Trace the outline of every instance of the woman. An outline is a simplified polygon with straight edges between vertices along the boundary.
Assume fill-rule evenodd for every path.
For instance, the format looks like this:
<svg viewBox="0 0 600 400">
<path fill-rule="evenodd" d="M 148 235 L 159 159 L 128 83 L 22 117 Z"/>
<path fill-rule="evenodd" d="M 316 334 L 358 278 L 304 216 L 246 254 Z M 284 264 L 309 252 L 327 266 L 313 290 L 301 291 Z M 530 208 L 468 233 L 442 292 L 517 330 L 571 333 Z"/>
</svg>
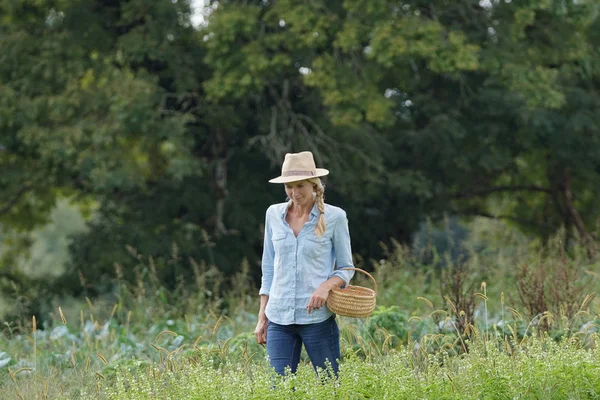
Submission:
<svg viewBox="0 0 600 400">
<path fill-rule="evenodd" d="M 334 314 L 325 305 L 331 289 L 347 285 L 355 272 L 338 269 L 352 266 L 350 239 L 346 214 L 342 209 L 324 203 L 324 187 L 319 178 L 329 174 L 327 169 L 316 168 L 312 152 L 286 154 L 281 176 L 268 181 L 272 183 L 284 183 L 289 202 L 269 206 L 266 213 L 263 258 L 262 263 L 262 282 L 260 290 L 261 301 L 258 322 L 254 333 L 259 344 L 266 343 L 266 349 L 271 365 L 279 375 L 284 375 L 286 367 L 290 367 L 292 373 L 296 372 L 303 343 L 314 368 L 326 368 L 328 361 L 337 377 L 340 354 L 339 333 Z M 339 267 L 334 270 L 335 263 Z"/>
</svg>

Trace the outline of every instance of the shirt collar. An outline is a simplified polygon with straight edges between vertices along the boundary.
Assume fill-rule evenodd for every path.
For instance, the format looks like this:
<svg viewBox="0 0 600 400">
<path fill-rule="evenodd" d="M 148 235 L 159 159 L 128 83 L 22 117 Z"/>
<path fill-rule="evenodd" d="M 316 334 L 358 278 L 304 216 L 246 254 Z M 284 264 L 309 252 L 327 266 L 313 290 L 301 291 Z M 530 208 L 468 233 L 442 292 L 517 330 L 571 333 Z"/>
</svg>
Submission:
<svg viewBox="0 0 600 400">
<path fill-rule="evenodd" d="M 318 217 L 320 216 L 320 212 L 318 209 L 318 207 L 316 201 L 315 202 L 311 211 L 311 215 L 315 215 L 313 216 Z M 283 208 L 283 210 L 281 216 L 282 219 L 285 219 L 287 212 L 291 203 L 291 202 L 288 201 Z"/>
<path fill-rule="evenodd" d="M 316 201 L 315 202 L 311 211 L 311 214 L 315 216 L 315 217 L 319 217 L 320 215 L 320 211 L 318 209 Z"/>
</svg>

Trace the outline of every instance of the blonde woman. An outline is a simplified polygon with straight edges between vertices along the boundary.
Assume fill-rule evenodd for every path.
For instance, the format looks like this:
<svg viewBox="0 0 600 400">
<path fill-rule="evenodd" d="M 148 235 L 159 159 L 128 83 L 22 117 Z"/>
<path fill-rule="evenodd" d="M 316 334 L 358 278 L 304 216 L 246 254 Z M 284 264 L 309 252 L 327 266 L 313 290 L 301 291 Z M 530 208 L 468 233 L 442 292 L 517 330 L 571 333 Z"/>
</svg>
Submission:
<svg viewBox="0 0 600 400">
<path fill-rule="evenodd" d="M 324 203 L 324 187 L 319 178 L 329 174 L 328 169 L 316 168 L 312 152 L 286 153 L 281 175 L 268 182 L 284 184 L 289 201 L 271 206 L 266 211 L 264 245 L 262 263 L 262 282 L 260 290 L 261 302 L 255 336 L 258 343 L 265 344 L 270 363 L 277 373 L 283 375 L 287 366 L 295 374 L 303 344 L 315 370 L 326 367 L 328 361 L 337 377 L 340 354 L 339 333 L 334 314 L 325 305 L 331 289 L 347 285 L 355 272 L 339 270 L 340 268 L 353 267 L 349 231 L 346 213 L 340 208 Z"/>
</svg>

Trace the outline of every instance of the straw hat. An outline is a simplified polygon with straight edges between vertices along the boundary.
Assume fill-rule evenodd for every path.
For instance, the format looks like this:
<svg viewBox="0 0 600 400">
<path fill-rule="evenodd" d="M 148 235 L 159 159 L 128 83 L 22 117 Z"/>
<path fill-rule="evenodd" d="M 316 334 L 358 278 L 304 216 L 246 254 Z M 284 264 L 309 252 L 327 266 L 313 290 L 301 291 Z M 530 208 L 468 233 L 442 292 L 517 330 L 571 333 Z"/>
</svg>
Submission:
<svg viewBox="0 0 600 400">
<path fill-rule="evenodd" d="M 316 168 L 313 155 L 310 151 L 306 151 L 298 153 L 287 153 L 283 163 L 281 176 L 268 181 L 271 183 L 284 183 L 325 176 L 329 174 L 328 169 Z"/>
</svg>

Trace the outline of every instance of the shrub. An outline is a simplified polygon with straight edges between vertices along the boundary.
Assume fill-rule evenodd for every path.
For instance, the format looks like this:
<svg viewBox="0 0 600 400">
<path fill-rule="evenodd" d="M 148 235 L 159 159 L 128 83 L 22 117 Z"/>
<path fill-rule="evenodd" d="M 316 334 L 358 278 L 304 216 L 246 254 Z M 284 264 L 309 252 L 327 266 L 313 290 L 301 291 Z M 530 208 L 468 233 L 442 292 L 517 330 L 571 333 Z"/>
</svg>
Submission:
<svg viewBox="0 0 600 400">
<path fill-rule="evenodd" d="M 558 255 L 550 248 L 546 248 L 540 255 L 537 265 L 533 266 L 528 263 L 521 264 L 516 271 L 518 296 L 522 305 L 532 319 L 538 332 L 546 332 L 550 330 L 555 322 L 561 322 L 563 329 L 570 329 L 581 311 L 587 313 L 586 309 L 593 296 L 590 292 L 595 282 L 586 272 L 580 260 L 574 259 L 568 259 L 561 248 Z"/>
<path fill-rule="evenodd" d="M 396 348 L 401 343 L 406 345 L 408 341 L 409 327 L 407 315 L 396 306 L 384 307 L 386 306 L 377 306 L 370 318 L 367 321 L 363 328 L 363 337 L 372 339 L 380 348 L 385 345 L 392 348 Z"/>
</svg>

